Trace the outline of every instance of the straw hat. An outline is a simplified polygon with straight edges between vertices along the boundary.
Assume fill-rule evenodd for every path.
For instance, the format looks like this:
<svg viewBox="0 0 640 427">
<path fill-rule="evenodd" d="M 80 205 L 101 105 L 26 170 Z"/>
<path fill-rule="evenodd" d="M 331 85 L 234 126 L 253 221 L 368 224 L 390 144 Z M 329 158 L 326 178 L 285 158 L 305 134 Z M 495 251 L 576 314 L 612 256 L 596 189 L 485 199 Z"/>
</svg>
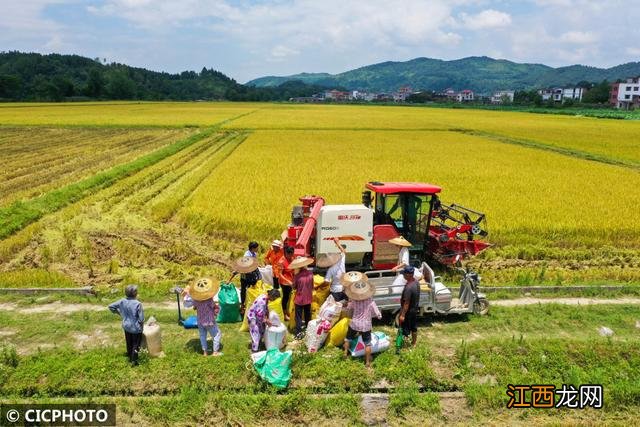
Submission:
<svg viewBox="0 0 640 427">
<path fill-rule="evenodd" d="M 308 257 L 301 256 L 297 257 L 290 263 L 288 268 L 291 270 L 299 269 L 307 266 L 313 263 L 314 259 Z"/>
<path fill-rule="evenodd" d="M 193 300 L 198 301 L 203 301 L 207 300 L 211 298 L 218 292 L 219 288 L 219 284 L 214 283 L 211 279 L 207 278 L 199 278 L 194 284 L 190 286 L 190 295 Z"/>
<path fill-rule="evenodd" d="M 244 256 L 239 258 L 234 261 L 233 267 L 234 271 L 241 273 L 249 273 L 255 271 L 258 267 L 258 259 L 255 257 Z"/>
<path fill-rule="evenodd" d="M 395 245 L 406 247 L 410 247 L 413 245 L 402 236 L 400 236 L 389 240 L 388 242 Z"/>
<path fill-rule="evenodd" d="M 347 295 L 350 300 L 357 300 L 355 301 L 364 300 L 370 298 L 374 295 L 375 291 L 374 287 L 369 283 L 367 277 L 364 275 L 362 275 L 362 280 L 355 282 L 348 286 L 345 286 L 344 291 Z"/>
<path fill-rule="evenodd" d="M 283 248 L 283 244 L 281 240 L 276 239 L 275 241 L 274 239 L 271 245 L 279 248 Z"/>
<path fill-rule="evenodd" d="M 316 266 L 321 268 L 325 268 L 330 267 L 337 263 L 341 258 L 340 254 L 336 253 L 328 253 L 326 254 L 320 254 L 316 259 Z"/>
<path fill-rule="evenodd" d="M 366 276 L 363 273 L 355 271 L 350 271 L 343 274 L 340 280 L 343 286 L 348 287 L 355 283 L 365 280 L 368 280 Z"/>
</svg>

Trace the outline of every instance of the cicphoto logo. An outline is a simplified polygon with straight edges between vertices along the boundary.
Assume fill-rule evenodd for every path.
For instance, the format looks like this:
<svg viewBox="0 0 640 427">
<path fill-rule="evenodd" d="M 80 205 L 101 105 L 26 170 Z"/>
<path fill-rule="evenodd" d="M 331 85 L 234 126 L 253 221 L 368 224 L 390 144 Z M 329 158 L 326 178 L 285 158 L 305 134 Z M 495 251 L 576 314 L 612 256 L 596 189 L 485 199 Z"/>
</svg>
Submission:
<svg viewBox="0 0 640 427">
<path fill-rule="evenodd" d="M 0 425 L 23 425 L 28 426 L 32 425 L 63 426 L 71 425 L 78 426 L 116 426 L 116 410 L 115 405 L 111 404 L 104 405 L 94 404 L 65 404 L 61 405 L 49 404 L 45 405 L 41 404 L 17 404 L 13 405 L 1 405 L 1 420 Z"/>
</svg>

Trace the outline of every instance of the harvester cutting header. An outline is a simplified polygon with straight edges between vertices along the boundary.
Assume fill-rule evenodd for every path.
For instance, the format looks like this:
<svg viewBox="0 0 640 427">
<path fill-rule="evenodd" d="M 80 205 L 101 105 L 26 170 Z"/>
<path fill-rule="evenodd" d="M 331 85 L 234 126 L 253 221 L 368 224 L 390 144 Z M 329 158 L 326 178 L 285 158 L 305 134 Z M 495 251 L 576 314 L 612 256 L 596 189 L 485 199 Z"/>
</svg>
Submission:
<svg viewBox="0 0 640 427">
<path fill-rule="evenodd" d="M 409 249 L 412 263 L 418 265 L 423 261 L 434 260 L 445 265 L 451 265 L 462 259 L 475 255 L 490 246 L 484 239 L 487 235 L 484 214 L 455 204 L 445 205 L 440 202 L 438 195 L 442 187 L 424 183 L 376 182 L 366 183 L 366 189 L 362 194 L 362 203 L 350 205 L 326 205 L 324 198 L 317 196 L 305 196 L 300 198 L 302 204 L 293 207 L 291 223 L 282 235 L 287 245 L 294 247 L 296 256 L 314 257 L 318 254 L 335 252 L 334 238 L 338 238 L 347 255 L 346 263 L 360 271 L 389 269 L 396 265 L 399 249 L 388 241 L 402 235 L 412 245 Z"/>
</svg>

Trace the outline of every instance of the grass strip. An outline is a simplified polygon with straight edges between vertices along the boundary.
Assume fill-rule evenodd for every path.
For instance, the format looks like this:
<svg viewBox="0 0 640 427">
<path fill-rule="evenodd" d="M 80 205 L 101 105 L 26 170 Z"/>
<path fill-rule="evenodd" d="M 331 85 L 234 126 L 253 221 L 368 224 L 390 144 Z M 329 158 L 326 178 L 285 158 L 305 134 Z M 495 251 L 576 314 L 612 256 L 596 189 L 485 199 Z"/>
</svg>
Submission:
<svg viewBox="0 0 640 427">
<path fill-rule="evenodd" d="M 465 130 L 459 129 L 458 132 L 465 134 L 481 137 L 499 142 L 531 148 L 544 150 L 572 157 L 611 165 L 620 166 L 636 170 L 640 170 L 640 164 L 633 162 L 613 158 L 584 151 L 563 147 L 546 144 L 531 140 L 508 137 L 484 131 L 470 130 Z"/>
<path fill-rule="evenodd" d="M 49 192 L 39 197 L 24 201 L 18 201 L 5 208 L 0 209 L 0 240 L 5 238 L 43 217 L 79 200 L 96 191 L 110 186 L 122 178 L 129 176 L 172 155 L 209 136 L 216 130 L 212 128 L 201 132 L 125 164 L 118 165 L 110 169 L 80 181 Z"/>
</svg>

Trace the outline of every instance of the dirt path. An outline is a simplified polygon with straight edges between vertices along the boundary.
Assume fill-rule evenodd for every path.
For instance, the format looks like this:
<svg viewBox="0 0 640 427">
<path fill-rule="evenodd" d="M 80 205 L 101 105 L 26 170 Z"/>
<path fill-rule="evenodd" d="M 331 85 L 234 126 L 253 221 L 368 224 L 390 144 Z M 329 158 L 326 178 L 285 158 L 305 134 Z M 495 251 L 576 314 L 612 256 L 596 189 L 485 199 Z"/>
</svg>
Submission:
<svg viewBox="0 0 640 427">
<path fill-rule="evenodd" d="M 626 298 L 606 299 L 584 298 L 522 298 L 502 300 L 490 300 L 491 306 L 498 306 L 511 307 L 525 305 L 547 304 L 551 303 L 571 305 L 640 305 L 640 298 Z M 51 312 L 67 314 L 84 311 L 102 311 L 107 309 L 106 305 L 99 304 L 79 303 L 62 303 L 57 301 L 52 303 L 38 304 L 27 306 L 20 305 L 13 303 L 0 303 L 0 311 L 14 311 L 23 314 L 46 313 Z M 176 303 L 172 302 L 149 303 L 144 303 L 145 309 L 152 309 L 169 310 L 177 308 Z"/>
<path fill-rule="evenodd" d="M 536 298 L 526 297 L 524 298 L 502 300 L 490 300 L 490 305 L 495 306 L 503 306 L 510 307 L 524 305 L 531 305 L 551 303 L 569 305 L 601 305 L 605 304 L 616 305 L 635 305 L 640 304 L 640 298 L 623 298 L 607 299 L 585 298 L 565 298 L 561 297 L 557 298 Z"/>
</svg>

